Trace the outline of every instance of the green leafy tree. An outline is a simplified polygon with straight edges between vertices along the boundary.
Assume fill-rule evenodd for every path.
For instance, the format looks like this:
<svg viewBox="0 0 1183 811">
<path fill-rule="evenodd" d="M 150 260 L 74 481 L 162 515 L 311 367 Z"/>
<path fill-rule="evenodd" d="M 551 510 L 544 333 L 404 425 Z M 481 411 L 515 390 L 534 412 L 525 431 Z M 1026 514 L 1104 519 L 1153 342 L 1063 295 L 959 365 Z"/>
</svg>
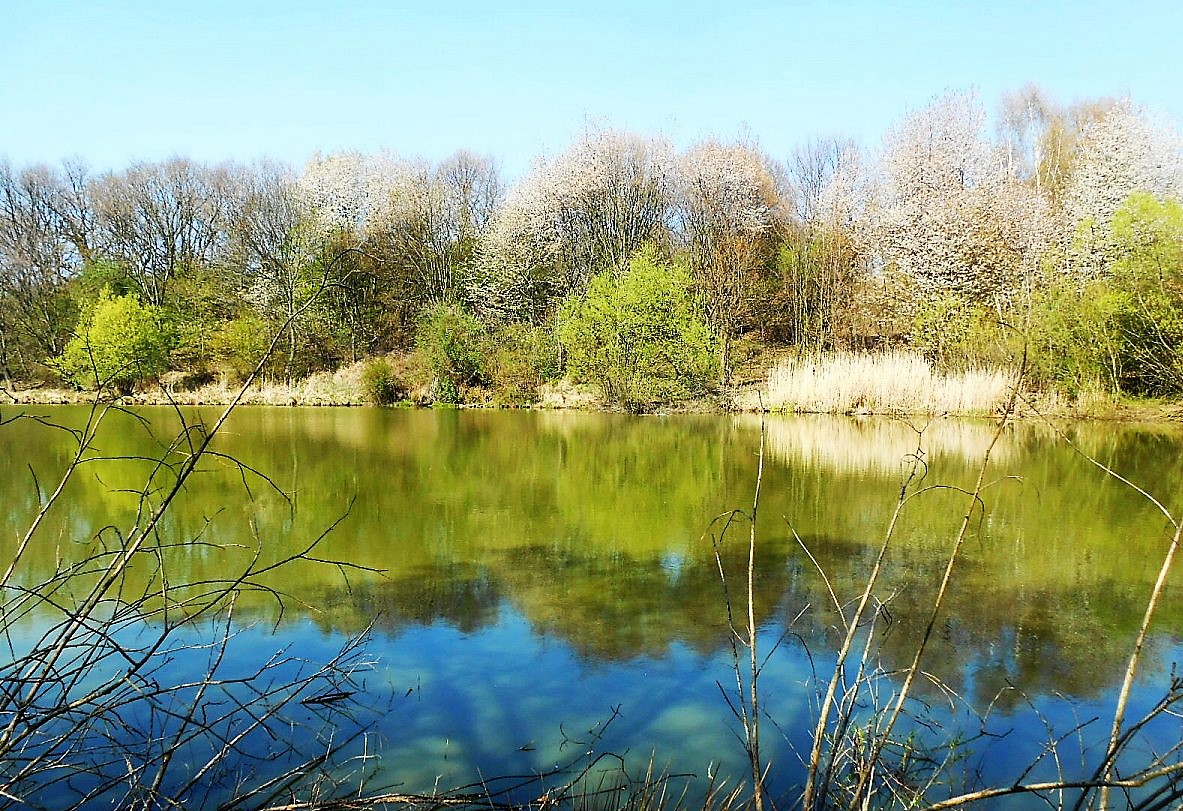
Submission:
<svg viewBox="0 0 1183 811">
<path fill-rule="evenodd" d="M 1118 252 L 1112 267 L 1115 288 L 1122 291 L 1123 305 L 1118 315 L 1118 325 L 1122 338 L 1122 386 L 1131 393 L 1146 395 L 1172 395 L 1183 391 L 1183 206 L 1176 200 L 1160 200 L 1147 193 L 1135 193 L 1114 214 L 1111 225 L 1113 238 Z"/>
<path fill-rule="evenodd" d="M 567 370 L 575 380 L 597 384 L 608 401 L 631 409 L 655 402 L 688 396 L 706 391 L 713 376 L 716 347 L 691 293 L 693 281 L 685 264 L 661 262 L 652 246 L 646 246 L 633 255 L 625 272 L 603 271 L 592 278 L 585 295 L 568 297 L 560 311 L 559 341 L 567 352 Z"/>
<path fill-rule="evenodd" d="M 175 343 L 174 331 L 157 308 L 141 304 L 132 294 L 115 296 L 105 289 L 89 311 L 85 313 L 75 335 L 67 344 L 56 366 L 64 380 L 83 388 L 113 388 L 125 393 L 140 382 L 158 376 L 168 368 L 170 351 Z"/>
</svg>

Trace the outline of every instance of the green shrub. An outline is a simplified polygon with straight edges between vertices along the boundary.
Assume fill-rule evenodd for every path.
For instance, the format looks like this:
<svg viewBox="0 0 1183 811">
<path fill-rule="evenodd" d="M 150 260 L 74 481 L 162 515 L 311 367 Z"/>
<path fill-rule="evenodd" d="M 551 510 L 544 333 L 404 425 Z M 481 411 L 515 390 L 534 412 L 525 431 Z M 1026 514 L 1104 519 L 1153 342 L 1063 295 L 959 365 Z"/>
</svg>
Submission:
<svg viewBox="0 0 1183 811">
<path fill-rule="evenodd" d="M 484 327 L 478 319 L 458 305 L 446 303 L 426 308 L 420 317 L 415 337 L 416 352 L 423 367 L 433 379 L 438 402 L 457 403 L 461 387 L 475 386 L 484 382 L 484 368 L 486 335 Z"/>
<path fill-rule="evenodd" d="M 1014 339 L 1001 324 L 998 313 L 988 306 L 951 295 L 918 302 L 908 343 L 938 370 L 952 372 L 959 372 L 985 367 L 1011 364 Z"/>
<path fill-rule="evenodd" d="M 1120 389 L 1120 359 L 1122 352 L 1122 337 L 1117 325 L 1120 311 L 1125 307 L 1124 295 L 1104 279 L 1084 284 L 1067 281 L 1046 285 L 1032 295 L 1024 325 L 1027 344 L 1028 380 L 1038 385 L 1052 387 L 1072 396 L 1098 389 L 1114 393 Z"/>
<path fill-rule="evenodd" d="M 487 360 L 488 378 L 499 401 L 508 404 L 528 404 L 536 402 L 541 384 L 556 378 L 559 373 L 559 346 L 553 329 L 522 323 L 512 323 L 497 328 L 491 336 Z"/>
<path fill-rule="evenodd" d="M 1183 204 L 1175 200 L 1160 200 L 1148 194 L 1138 193 L 1130 196 L 1112 218 L 1113 241 L 1119 252 L 1113 264 L 1114 287 L 1122 292 L 1122 305 L 1115 323 L 1121 335 L 1121 386 L 1130 394 L 1168 396 L 1183 393 Z"/>
<path fill-rule="evenodd" d="M 1051 388 L 1073 397 L 1087 391 L 1118 392 L 1123 341 L 1119 324 L 1121 311 L 1126 307 L 1123 294 L 1109 281 L 1097 280 L 1086 283 L 1065 280 L 1049 282 L 1033 291 L 1030 297 L 1000 314 L 992 308 L 951 296 L 920 303 L 913 322 L 910 345 L 942 372 L 957 373 L 986 368 L 1009 367 L 1016 368 L 1026 354 L 1026 382 L 1036 388 Z"/>
<path fill-rule="evenodd" d="M 1062 280 L 1044 286 L 1033 293 L 1025 319 L 1031 379 L 1074 395 L 1098 387 L 1112 394 L 1167 396 L 1183 393 L 1183 206 L 1174 201 L 1161 201 L 1148 194 L 1133 194 L 1113 216 L 1111 230 L 1102 240 L 1115 253 L 1108 272 L 1088 281 Z"/>
<path fill-rule="evenodd" d="M 435 403 L 445 405 L 455 405 L 460 403 L 460 392 L 455 382 L 451 379 L 447 377 L 437 377 L 434 383 L 432 391 L 432 398 Z"/>
<path fill-rule="evenodd" d="M 254 313 L 248 313 L 223 324 L 211 340 L 213 353 L 220 367 L 234 379 L 242 381 L 254 370 L 269 347 L 272 335 L 270 326 Z M 273 372 L 276 361 L 272 359 L 267 371 Z"/>
<path fill-rule="evenodd" d="M 170 351 L 175 343 L 175 333 L 156 308 L 142 304 L 132 295 L 113 296 L 108 290 L 103 290 L 90 310 L 85 312 L 74 337 L 68 342 L 57 364 L 57 369 L 65 381 L 82 388 L 96 388 L 111 387 L 125 393 L 140 382 L 157 377 L 168 368 Z"/>
<path fill-rule="evenodd" d="M 373 358 L 364 365 L 361 375 L 361 382 L 363 393 L 367 400 L 376 405 L 389 405 L 407 399 L 407 390 L 398 380 L 393 367 L 387 358 Z"/>
<path fill-rule="evenodd" d="M 660 262 L 651 246 L 636 252 L 623 273 L 603 271 L 592 278 L 585 295 L 568 297 L 560 311 L 559 341 L 567 352 L 567 370 L 576 381 L 597 384 L 608 401 L 633 410 L 656 402 L 694 395 L 708 389 L 714 373 L 715 346 L 711 334 L 694 304 L 691 276 L 684 264 Z"/>
</svg>

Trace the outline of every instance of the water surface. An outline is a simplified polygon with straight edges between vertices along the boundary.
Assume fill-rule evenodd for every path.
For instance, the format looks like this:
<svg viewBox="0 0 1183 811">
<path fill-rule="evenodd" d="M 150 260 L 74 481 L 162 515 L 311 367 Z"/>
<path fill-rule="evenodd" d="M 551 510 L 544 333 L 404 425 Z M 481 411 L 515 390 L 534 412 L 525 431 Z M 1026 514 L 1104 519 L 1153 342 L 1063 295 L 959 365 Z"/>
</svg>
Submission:
<svg viewBox="0 0 1183 811">
<path fill-rule="evenodd" d="M 351 564 L 295 562 L 265 580 L 285 597 L 251 591 L 240 598 L 236 620 L 250 629 L 251 646 L 289 647 L 311 657 L 327 656 L 349 636 L 370 628 L 373 665 L 355 702 L 376 731 L 366 745 L 381 754 L 381 779 L 415 792 L 457 786 L 484 777 L 543 771 L 591 749 L 627 754 L 628 766 L 640 773 L 651 756 L 670 771 L 741 779 L 746 765 L 735 722 L 719 689 L 735 686 L 717 549 L 734 598 L 740 596 L 749 535 L 742 517 L 724 538 L 720 516 L 751 508 L 760 460 L 761 421 L 750 416 L 637 417 L 578 413 L 243 408 L 234 414 L 202 467 L 173 506 L 163 534 L 183 544 L 168 561 L 174 582 L 207 580 L 244 565 L 250 555 L 276 560 L 333 528 L 314 552 L 317 558 Z M 1170 536 L 1170 524 L 1149 500 L 1084 458 L 1086 453 L 1178 509 L 1182 461 L 1179 432 L 1165 427 L 1069 426 L 1062 435 L 1045 426 L 1008 427 L 993 452 L 983 512 L 977 511 L 924 668 L 945 686 L 920 689 L 948 729 L 978 727 L 959 708 L 970 705 L 1000 737 L 979 740 L 965 766 L 1005 782 L 1040 752 L 1050 724 L 1065 731 L 1092 714 L 1105 719 Z M 767 420 L 757 528 L 755 612 L 765 652 L 781 640 L 760 678 L 768 720 L 763 743 L 775 794 L 793 796 L 816 707 L 814 674 L 825 676 L 839 635 L 831 598 L 802 545 L 810 549 L 841 602 L 858 596 L 905 484 L 912 495 L 896 530 L 878 593 L 890 610 L 877 660 L 886 672 L 908 664 L 993 431 L 986 422 L 778 418 Z M 126 526 L 140 501 L 136 492 L 179 425 L 168 409 L 138 409 L 135 416 L 110 414 L 93 460 L 82 467 L 24 561 L 20 576 L 27 585 L 50 576 L 61 559 L 105 526 Z M 25 422 L 0 427 L 0 485 L 6 495 L 1 555 L 9 556 L 44 490 L 70 458 L 69 436 Z M 1176 588 L 1159 611 L 1136 710 L 1160 693 L 1183 631 L 1183 608 Z M 27 409 L 78 424 L 81 408 Z M 184 411 L 186 419 L 212 422 L 217 411 Z"/>
</svg>

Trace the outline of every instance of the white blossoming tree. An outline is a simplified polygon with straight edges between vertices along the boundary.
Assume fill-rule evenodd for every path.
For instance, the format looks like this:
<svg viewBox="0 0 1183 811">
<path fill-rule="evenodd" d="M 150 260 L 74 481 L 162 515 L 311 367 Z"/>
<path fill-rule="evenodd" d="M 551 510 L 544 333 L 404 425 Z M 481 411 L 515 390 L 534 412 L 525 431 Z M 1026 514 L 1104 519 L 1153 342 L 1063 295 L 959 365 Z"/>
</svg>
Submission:
<svg viewBox="0 0 1183 811">
<path fill-rule="evenodd" d="M 554 159 L 541 161 L 513 191 L 492 221 L 479 251 L 478 274 L 469 291 L 479 310 L 493 317 L 536 320 L 545 316 L 554 300 L 570 293 L 582 291 L 593 274 L 601 270 L 626 268 L 629 257 L 644 243 L 665 238 L 673 193 L 673 164 L 671 148 L 665 140 L 606 129 L 589 129 L 569 148 Z"/>
<path fill-rule="evenodd" d="M 497 167 L 492 160 L 461 150 L 438 165 L 404 159 L 386 150 L 370 155 L 351 152 L 313 158 L 300 179 L 300 187 L 322 230 L 347 234 L 381 260 L 386 269 L 386 282 L 397 285 L 399 297 L 423 306 L 454 298 L 466 273 L 475 246 L 503 193 Z"/>
<path fill-rule="evenodd" d="M 879 170 L 861 227 L 861 239 L 878 267 L 898 270 L 926 296 L 954 295 L 979 300 L 1006 298 L 1018 290 L 1031 278 L 1047 240 L 1048 213 L 1045 199 L 1008 166 L 1005 152 L 985 136 L 985 110 L 974 93 L 951 93 L 908 115 L 884 140 Z"/>
<path fill-rule="evenodd" d="M 1086 127 L 1078 139 L 1065 198 L 1066 225 L 1077 240 L 1071 253 L 1076 272 L 1091 275 L 1108 271 L 1119 250 L 1111 230 L 1113 216 L 1134 193 L 1146 193 L 1161 199 L 1183 198 L 1183 138 L 1168 124 L 1156 121 L 1128 102 L 1122 102 Z"/>
</svg>

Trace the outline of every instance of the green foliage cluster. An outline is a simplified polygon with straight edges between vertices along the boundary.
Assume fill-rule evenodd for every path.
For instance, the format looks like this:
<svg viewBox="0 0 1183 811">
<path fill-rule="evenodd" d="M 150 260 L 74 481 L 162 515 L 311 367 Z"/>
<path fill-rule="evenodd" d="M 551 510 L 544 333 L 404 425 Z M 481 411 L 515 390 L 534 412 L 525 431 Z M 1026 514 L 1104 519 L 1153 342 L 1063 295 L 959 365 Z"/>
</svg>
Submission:
<svg viewBox="0 0 1183 811">
<path fill-rule="evenodd" d="M 415 348 L 423 368 L 432 376 L 436 403 L 459 403 L 462 388 L 480 384 L 484 379 L 486 332 L 483 324 L 473 315 L 456 303 L 442 303 L 426 308 L 421 315 L 415 337 Z"/>
<path fill-rule="evenodd" d="M 541 385 L 558 377 L 560 372 L 559 349 L 554 330 L 546 326 L 517 322 L 488 326 L 458 303 L 442 303 L 426 308 L 421 314 L 414 338 L 416 363 L 432 389 L 434 402 L 445 404 L 460 403 L 468 391 L 488 387 L 497 401 L 510 406 L 536 403 Z"/>
<path fill-rule="evenodd" d="M 1119 360 L 1121 351 L 1121 336 L 1116 327 L 1116 318 L 1123 305 L 1121 296 L 1107 280 L 1098 280 L 1085 284 L 1069 281 L 1051 282 L 1032 294 L 1026 315 L 1025 334 L 1029 381 L 1041 387 L 1052 388 L 1074 397 L 1089 391 L 1099 391 L 1113 395 L 1120 390 Z"/>
<path fill-rule="evenodd" d="M 1183 208 L 1177 202 L 1161 201 L 1147 194 L 1135 194 L 1113 215 L 1111 244 L 1118 253 L 1109 273 L 1084 282 L 1070 280 L 1050 281 L 1032 293 L 1027 318 L 1029 361 L 1033 380 L 1073 395 L 1095 388 L 1114 395 L 1167 396 L 1183 394 Z"/>
<path fill-rule="evenodd" d="M 368 360 L 362 369 L 361 382 L 364 395 L 369 402 L 375 405 L 391 405 L 406 399 L 408 393 L 404 385 L 400 382 L 390 361 L 384 357 L 378 357 Z"/>
<path fill-rule="evenodd" d="M 168 367 L 170 353 L 176 342 L 175 330 L 157 308 L 141 304 L 135 296 L 130 294 L 117 296 L 104 289 L 88 311 L 84 313 L 77 333 L 67 344 L 56 366 L 64 379 L 81 388 L 112 388 L 126 392 L 143 381 L 159 376 Z"/>
<path fill-rule="evenodd" d="M 692 280 L 684 264 L 661 261 L 653 245 L 636 252 L 623 272 L 603 271 L 592 278 L 585 295 L 571 295 L 560 307 L 559 339 L 567 354 L 567 370 L 576 381 L 595 383 L 609 402 L 633 409 L 706 391 L 714 373 L 715 343 L 691 294 Z"/>
<path fill-rule="evenodd" d="M 1174 200 L 1161 201 L 1148 194 L 1135 194 L 1115 213 L 1112 224 L 1113 238 L 1121 253 L 1113 264 L 1113 283 L 1122 304 L 1116 319 L 1116 327 L 1122 339 L 1122 387 L 1132 393 L 1150 395 L 1175 395 L 1183 393 L 1183 204 Z"/>
<path fill-rule="evenodd" d="M 1005 363 L 1014 345 L 997 311 L 979 302 L 971 302 L 951 294 L 920 302 L 914 316 L 909 344 L 938 368 L 949 371 L 961 371 Z"/>
<path fill-rule="evenodd" d="M 909 339 L 911 345 L 940 367 L 948 369 L 1009 364 L 1025 354 L 1028 382 L 1037 388 L 1052 389 L 1074 397 L 1090 391 L 1108 395 L 1171 396 L 1183 394 L 1183 205 L 1136 193 L 1115 213 L 1107 241 L 1116 254 L 1108 272 L 1080 278 L 1057 273 L 1057 256 L 1047 256 L 1041 281 L 1024 297 L 997 308 L 951 296 L 929 298 L 918 305 Z"/>
<path fill-rule="evenodd" d="M 215 361 L 222 370 L 229 378 L 240 381 L 244 380 L 256 367 L 271 341 L 269 325 L 258 315 L 248 312 L 224 323 L 212 340 L 211 345 Z"/>
</svg>

